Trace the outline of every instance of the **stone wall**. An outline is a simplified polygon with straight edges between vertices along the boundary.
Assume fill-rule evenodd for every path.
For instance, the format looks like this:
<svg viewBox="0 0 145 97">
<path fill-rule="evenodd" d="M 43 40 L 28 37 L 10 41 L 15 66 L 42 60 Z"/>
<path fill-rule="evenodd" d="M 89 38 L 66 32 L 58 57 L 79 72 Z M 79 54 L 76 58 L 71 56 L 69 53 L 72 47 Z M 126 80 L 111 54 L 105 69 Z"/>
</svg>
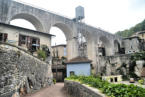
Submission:
<svg viewBox="0 0 145 97">
<path fill-rule="evenodd" d="M 101 93 L 100 92 L 99 90 L 95 88 L 89 87 L 87 85 L 81 84 L 78 82 L 71 81 L 65 80 L 64 88 L 65 88 L 67 92 L 72 96 L 70 97 L 108 97 L 103 94 Z"/>
<path fill-rule="evenodd" d="M 52 76 L 51 65 L 45 63 L 36 58 L 29 54 L 15 47 L 8 45 L 0 44 L 0 97 L 11 97 L 17 94 L 17 93 L 22 95 L 24 94 L 33 92 L 42 88 L 52 84 Z"/>
<path fill-rule="evenodd" d="M 120 54 L 122 55 L 107 56 L 102 56 L 98 58 L 99 60 L 99 64 L 98 71 L 104 75 L 109 75 L 107 76 L 114 75 L 127 75 L 128 70 L 130 65 L 130 60 L 131 54 Z M 124 72 L 122 73 L 124 74 L 120 74 L 120 71 Z"/>
</svg>

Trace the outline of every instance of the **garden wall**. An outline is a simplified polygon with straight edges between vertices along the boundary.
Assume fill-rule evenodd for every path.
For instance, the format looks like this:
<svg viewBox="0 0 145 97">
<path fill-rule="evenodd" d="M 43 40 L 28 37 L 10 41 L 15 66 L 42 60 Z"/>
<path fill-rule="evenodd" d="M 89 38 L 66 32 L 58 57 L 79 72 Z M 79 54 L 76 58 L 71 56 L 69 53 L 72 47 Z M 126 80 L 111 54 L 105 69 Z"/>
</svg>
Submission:
<svg viewBox="0 0 145 97">
<path fill-rule="evenodd" d="M 108 97 L 103 94 L 101 93 L 100 92 L 98 89 L 92 87 L 86 86 L 88 85 L 81 84 L 78 82 L 71 81 L 69 80 L 65 80 L 64 83 L 64 87 L 68 94 L 69 94 L 73 97 Z"/>
</svg>

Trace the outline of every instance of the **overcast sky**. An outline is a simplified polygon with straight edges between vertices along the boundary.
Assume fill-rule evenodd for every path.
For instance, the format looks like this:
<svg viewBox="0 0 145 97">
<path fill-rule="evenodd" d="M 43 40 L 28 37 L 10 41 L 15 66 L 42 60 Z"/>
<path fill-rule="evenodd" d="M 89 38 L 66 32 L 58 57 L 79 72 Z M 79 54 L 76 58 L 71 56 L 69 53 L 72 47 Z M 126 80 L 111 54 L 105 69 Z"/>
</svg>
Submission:
<svg viewBox="0 0 145 97">
<path fill-rule="evenodd" d="M 51 11 L 68 17 L 73 18 L 75 17 L 75 7 L 77 7 L 79 5 L 83 6 L 85 9 L 85 21 L 86 23 L 96 27 L 99 27 L 105 30 L 111 32 L 109 33 L 114 33 L 121 30 L 127 29 L 144 20 L 145 18 L 145 0 L 22 0 L 21 1 L 40 7 Z M 56 32 L 60 29 L 58 29 L 53 32 Z"/>
</svg>

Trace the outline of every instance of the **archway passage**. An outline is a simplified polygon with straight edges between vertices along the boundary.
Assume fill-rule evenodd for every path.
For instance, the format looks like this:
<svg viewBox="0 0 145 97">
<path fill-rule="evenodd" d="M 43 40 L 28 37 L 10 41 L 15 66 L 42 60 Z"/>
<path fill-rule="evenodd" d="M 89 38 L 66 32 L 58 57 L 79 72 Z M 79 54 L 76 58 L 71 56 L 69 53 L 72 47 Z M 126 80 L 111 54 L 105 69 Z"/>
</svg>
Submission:
<svg viewBox="0 0 145 97">
<path fill-rule="evenodd" d="M 50 31 L 50 34 L 52 34 L 56 36 L 52 38 L 51 42 L 51 46 L 59 45 L 64 44 L 66 44 L 66 38 L 63 31 L 57 27 L 52 27 Z"/>
<path fill-rule="evenodd" d="M 29 22 L 34 26 L 37 31 L 45 32 L 45 29 L 44 29 L 42 24 L 40 20 L 36 17 L 32 15 L 23 13 L 19 13 L 21 14 L 17 14 L 12 17 L 9 21 L 10 24 L 11 22 L 11 21 L 19 19 L 25 20 Z M 28 24 L 22 24 L 22 22 L 18 22 L 20 23 L 16 25 L 18 26 L 21 25 L 26 25 Z M 28 27 L 28 28 L 32 29 L 29 27 Z M 22 27 L 23 26 L 21 26 L 21 27 Z M 25 26 L 25 28 L 26 28 L 26 27 Z M 33 28 L 33 30 L 34 30 L 34 29 Z"/>
<path fill-rule="evenodd" d="M 52 43 L 51 41 L 52 45 L 52 69 L 54 80 L 55 78 L 57 82 L 61 82 L 65 80 L 64 79 L 66 76 L 66 68 L 64 63 L 66 62 L 67 58 L 67 42 L 66 40 L 70 38 L 68 36 L 70 31 L 69 30 L 66 25 L 58 23 L 58 24 L 53 25 L 50 30 L 50 33 L 56 36 L 52 38 Z"/>
<path fill-rule="evenodd" d="M 120 50 L 120 45 L 118 41 L 116 39 L 114 42 L 114 53 L 116 54 L 120 54 L 121 53 Z"/>
<path fill-rule="evenodd" d="M 108 40 L 105 36 L 101 36 L 99 39 L 98 47 L 99 53 L 99 55 L 104 56 L 110 56 L 111 54 L 111 44 L 109 40 L 109 38 Z"/>
</svg>

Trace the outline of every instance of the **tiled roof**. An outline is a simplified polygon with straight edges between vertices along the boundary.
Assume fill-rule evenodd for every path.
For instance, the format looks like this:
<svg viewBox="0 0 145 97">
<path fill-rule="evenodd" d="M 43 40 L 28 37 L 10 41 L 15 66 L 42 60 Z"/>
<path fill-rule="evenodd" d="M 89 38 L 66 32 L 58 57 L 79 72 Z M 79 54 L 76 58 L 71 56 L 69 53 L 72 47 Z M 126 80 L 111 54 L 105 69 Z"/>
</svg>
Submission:
<svg viewBox="0 0 145 97">
<path fill-rule="evenodd" d="M 22 29 L 26 31 L 26 32 L 29 31 L 33 32 L 37 34 L 43 34 L 49 36 L 56 36 L 45 32 L 36 31 L 31 29 L 21 27 L 13 25 L 2 23 L 0 23 L 0 25 L 1 25 L 13 28 L 21 29 L 22 31 Z"/>
<path fill-rule="evenodd" d="M 76 57 L 72 59 L 67 61 L 66 63 L 89 63 L 93 62 L 86 57 L 83 57 L 79 56 L 77 57 Z"/>
<path fill-rule="evenodd" d="M 145 77 L 145 68 L 144 66 L 141 73 L 141 77 Z"/>
<path fill-rule="evenodd" d="M 145 33 L 145 31 L 139 31 L 138 34 L 141 34 Z"/>
</svg>

